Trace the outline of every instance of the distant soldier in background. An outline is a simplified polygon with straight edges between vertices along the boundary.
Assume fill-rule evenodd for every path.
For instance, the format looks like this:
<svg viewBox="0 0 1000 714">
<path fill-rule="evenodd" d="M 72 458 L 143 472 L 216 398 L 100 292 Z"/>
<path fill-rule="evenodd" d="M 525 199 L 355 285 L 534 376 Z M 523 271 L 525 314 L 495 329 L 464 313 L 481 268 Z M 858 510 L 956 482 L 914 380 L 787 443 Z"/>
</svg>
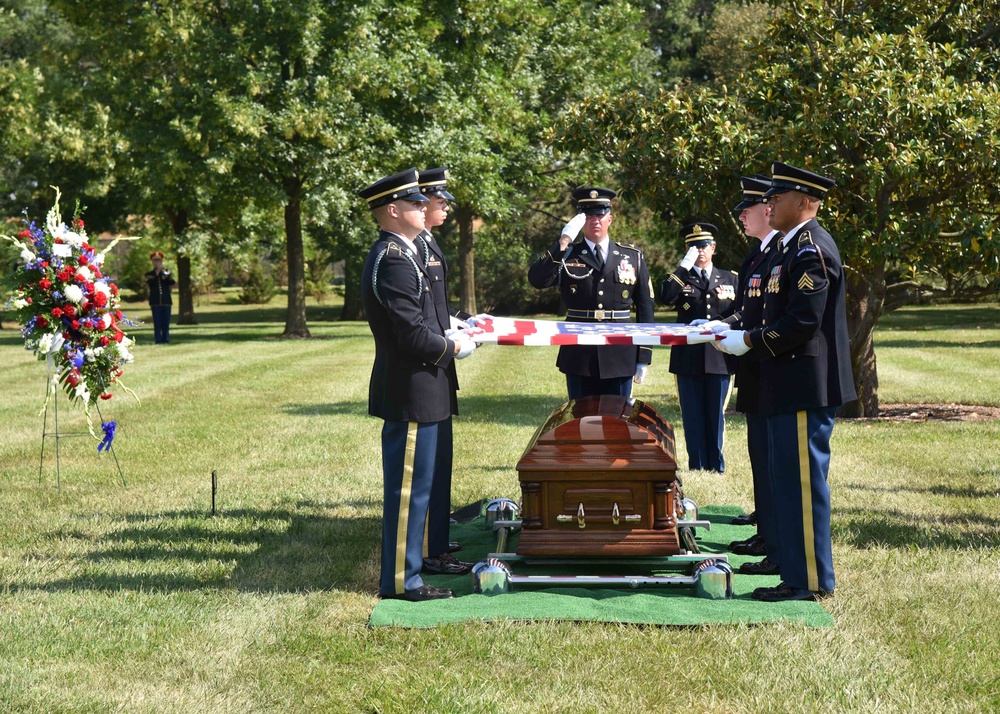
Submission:
<svg viewBox="0 0 1000 714">
<path fill-rule="evenodd" d="M 726 356 L 704 344 L 671 346 L 669 371 L 676 376 L 689 469 L 724 472 L 724 411 L 731 392 L 733 364 Z M 714 225 L 702 222 L 687 225 L 681 228 L 681 237 L 688 249 L 678 268 L 665 279 L 661 287 L 660 301 L 678 310 L 678 321 L 686 324 L 696 320 L 713 320 L 730 314 L 738 277 L 730 271 L 714 268 L 713 259 L 715 253 L 717 229 Z"/>
<path fill-rule="evenodd" d="M 154 340 L 156 344 L 164 344 L 169 343 L 169 330 L 172 306 L 171 287 L 176 283 L 170 272 L 163 267 L 164 254 L 158 250 L 150 254 L 153 269 L 144 275 L 149 288 L 149 304 L 151 308 L 154 326 Z"/>
</svg>

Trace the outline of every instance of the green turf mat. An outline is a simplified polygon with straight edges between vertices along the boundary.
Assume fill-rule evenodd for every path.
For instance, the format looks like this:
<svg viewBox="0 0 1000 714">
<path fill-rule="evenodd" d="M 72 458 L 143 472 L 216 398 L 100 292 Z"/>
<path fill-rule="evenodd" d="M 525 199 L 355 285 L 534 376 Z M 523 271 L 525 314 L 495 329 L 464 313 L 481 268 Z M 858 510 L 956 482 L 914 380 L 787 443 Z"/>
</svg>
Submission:
<svg viewBox="0 0 1000 714">
<path fill-rule="evenodd" d="M 817 627 L 831 626 L 834 620 L 820 604 L 812 602 L 762 603 L 751 599 L 750 594 L 755 587 L 776 585 L 780 579 L 775 576 L 752 576 L 736 574 L 734 578 L 734 597 L 726 601 L 697 598 L 690 587 L 626 588 L 607 589 L 571 587 L 525 588 L 500 595 L 487 596 L 472 593 L 472 576 L 427 576 L 426 581 L 435 586 L 452 588 L 455 599 L 415 603 L 398 600 L 381 600 L 376 604 L 370 619 L 370 626 L 433 627 L 442 624 L 478 620 L 584 620 L 686 626 L 709 624 L 760 623 L 783 620 L 798 621 Z M 698 530 L 699 549 L 704 553 L 723 553 L 728 542 L 748 537 L 756 531 L 752 526 L 732 526 L 729 520 L 744 511 L 737 506 L 708 506 L 700 509 L 699 518 L 713 523 L 710 531 Z M 455 554 L 463 561 L 478 562 L 496 547 L 493 533 L 484 529 L 482 517 L 469 522 L 452 526 L 452 539 L 463 543 L 463 550 Z M 514 562 L 512 569 L 519 574 L 574 574 L 573 569 L 529 567 Z M 759 559 L 729 554 L 729 560 L 735 570 L 741 563 Z M 585 572 L 596 574 L 602 571 L 592 567 Z M 509 549 L 517 547 L 514 538 Z"/>
</svg>

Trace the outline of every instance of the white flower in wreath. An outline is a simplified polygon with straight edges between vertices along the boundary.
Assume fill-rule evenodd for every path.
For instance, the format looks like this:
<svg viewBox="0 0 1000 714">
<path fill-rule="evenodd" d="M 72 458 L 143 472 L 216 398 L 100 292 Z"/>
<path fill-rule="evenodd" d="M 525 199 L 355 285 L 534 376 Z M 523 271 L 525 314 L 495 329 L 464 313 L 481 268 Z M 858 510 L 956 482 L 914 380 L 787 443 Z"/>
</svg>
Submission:
<svg viewBox="0 0 1000 714">
<path fill-rule="evenodd" d="M 91 282 L 93 279 L 93 275 L 90 269 L 86 266 L 81 266 L 76 270 L 76 275 L 82 278 L 86 282 Z"/>
<path fill-rule="evenodd" d="M 83 400 L 85 403 L 89 403 L 90 397 L 90 393 L 89 389 L 86 384 L 85 380 L 81 380 L 78 384 L 74 389 L 76 396 Z"/>
<path fill-rule="evenodd" d="M 59 238 L 65 243 L 78 248 L 81 247 L 84 241 L 84 237 L 77 233 L 72 231 L 64 224 L 61 224 L 52 228 L 51 232 L 53 236 Z"/>
<path fill-rule="evenodd" d="M 25 307 L 29 304 L 26 300 L 22 298 L 18 298 L 11 301 L 11 305 L 14 310 L 19 310 Z"/>
<path fill-rule="evenodd" d="M 95 291 L 102 293 L 107 297 L 111 298 L 111 292 L 109 288 L 106 283 L 102 282 L 97 282 L 94 286 Z"/>
<path fill-rule="evenodd" d="M 64 296 L 67 300 L 76 304 L 81 303 L 84 297 L 83 291 L 79 286 L 70 284 L 66 286 L 63 292 Z"/>
<path fill-rule="evenodd" d="M 112 322 L 112 318 L 110 314 L 105 314 L 101 317 L 102 323 L 102 329 L 110 329 Z"/>
<path fill-rule="evenodd" d="M 125 343 L 127 340 L 123 339 L 122 343 L 119 343 L 118 347 L 118 351 L 119 357 L 122 363 L 131 363 L 134 358 L 132 354 L 129 351 Z"/>
<path fill-rule="evenodd" d="M 27 264 L 35 260 L 37 256 L 27 248 L 22 247 L 20 255 L 23 262 Z"/>
<path fill-rule="evenodd" d="M 39 339 L 37 352 L 44 354 L 49 352 L 52 346 L 54 334 L 50 333 L 46 333 Z"/>
<path fill-rule="evenodd" d="M 89 362 L 94 361 L 95 357 L 95 353 L 94 349 L 87 347 L 84 351 L 85 360 Z"/>
</svg>

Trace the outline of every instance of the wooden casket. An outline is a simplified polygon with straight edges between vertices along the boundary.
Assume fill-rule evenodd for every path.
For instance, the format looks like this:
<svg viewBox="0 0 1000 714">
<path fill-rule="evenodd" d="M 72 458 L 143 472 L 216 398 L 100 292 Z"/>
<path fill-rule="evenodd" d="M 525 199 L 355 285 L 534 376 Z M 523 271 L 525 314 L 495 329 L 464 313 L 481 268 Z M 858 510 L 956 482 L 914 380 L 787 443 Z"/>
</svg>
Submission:
<svg viewBox="0 0 1000 714">
<path fill-rule="evenodd" d="M 683 497 L 677 476 L 673 427 L 645 403 L 615 396 L 594 396 L 568 402 L 554 410 L 536 432 L 517 466 L 522 493 L 520 538 L 515 552 L 520 556 L 670 556 L 682 553 L 677 527 Z"/>
</svg>

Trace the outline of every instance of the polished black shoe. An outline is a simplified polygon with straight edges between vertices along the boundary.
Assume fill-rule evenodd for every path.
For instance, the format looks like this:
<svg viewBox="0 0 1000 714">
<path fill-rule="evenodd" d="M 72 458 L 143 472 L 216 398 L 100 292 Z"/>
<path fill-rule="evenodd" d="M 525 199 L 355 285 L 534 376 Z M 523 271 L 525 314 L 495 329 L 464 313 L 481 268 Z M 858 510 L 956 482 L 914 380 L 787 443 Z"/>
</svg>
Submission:
<svg viewBox="0 0 1000 714">
<path fill-rule="evenodd" d="M 731 548 L 739 546 L 747 546 L 751 545 L 762 538 L 756 533 L 755 534 L 747 538 L 730 542 L 728 548 L 732 549 Z"/>
<path fill-rule="evenodd" d="M 776 588 L 770 589 L 765 589 L 760 592 L 754 591 L 752 597 L 757 600 L 764 602 L 816 601 L 833 594 L 833 591 L 812 591 L 807 589 L 795 588 L 783 583 Z"/>
<path fill-rule="evenodd" d="M 437 574 L 458 575 L 470 573 L 473 567 L 472 563 L 461 562 L 447 552 L 441 555 L 424 558 L 422 570 L 423 573 Z"/>
<path fill-rule="evenodd" d="M 446 551 L 448 553 L 453 553 L 462 550 L 462 545 L 459 543 L 451 540 L 448 544 Z"/>
<path fill-rule="evenodd" d="M 731 520 L 731 524 L 739 526 L 753 525 L 757 525 L 757 515 L 755 510 L 749 514 L 745 514 L 735 517 Z"/>
<path fill-rule="evenodd" d="M 424 584 L 419 588 L 412 590 L 408 590 L 401 594 L 391 595 L 382 595 L 383 599 L 400 599 L 415 602 L 419 602 L 443 599 L 449 599 L 454 597 L 452 590 L 448 589 L 436 588 L 430 585 Z"/>
<path fill-rule="evenodd" d="M 758 535 L 746 541 L 742 542 L 737 541 L 730 544 L 730 552 L 741 555 L 762 556 L 766 556 L 766 546 L 763 538 Z"/>
<path fill-rule="evenodd" d="M 763 560 L 756 562 L 750 562 L 741 564 L 736 572 L 741 574 L 756 575 L 776 575 L 780 573 L 780 568 L 778 564 L 769 560 L 766 556 Z"/>
</svg>

